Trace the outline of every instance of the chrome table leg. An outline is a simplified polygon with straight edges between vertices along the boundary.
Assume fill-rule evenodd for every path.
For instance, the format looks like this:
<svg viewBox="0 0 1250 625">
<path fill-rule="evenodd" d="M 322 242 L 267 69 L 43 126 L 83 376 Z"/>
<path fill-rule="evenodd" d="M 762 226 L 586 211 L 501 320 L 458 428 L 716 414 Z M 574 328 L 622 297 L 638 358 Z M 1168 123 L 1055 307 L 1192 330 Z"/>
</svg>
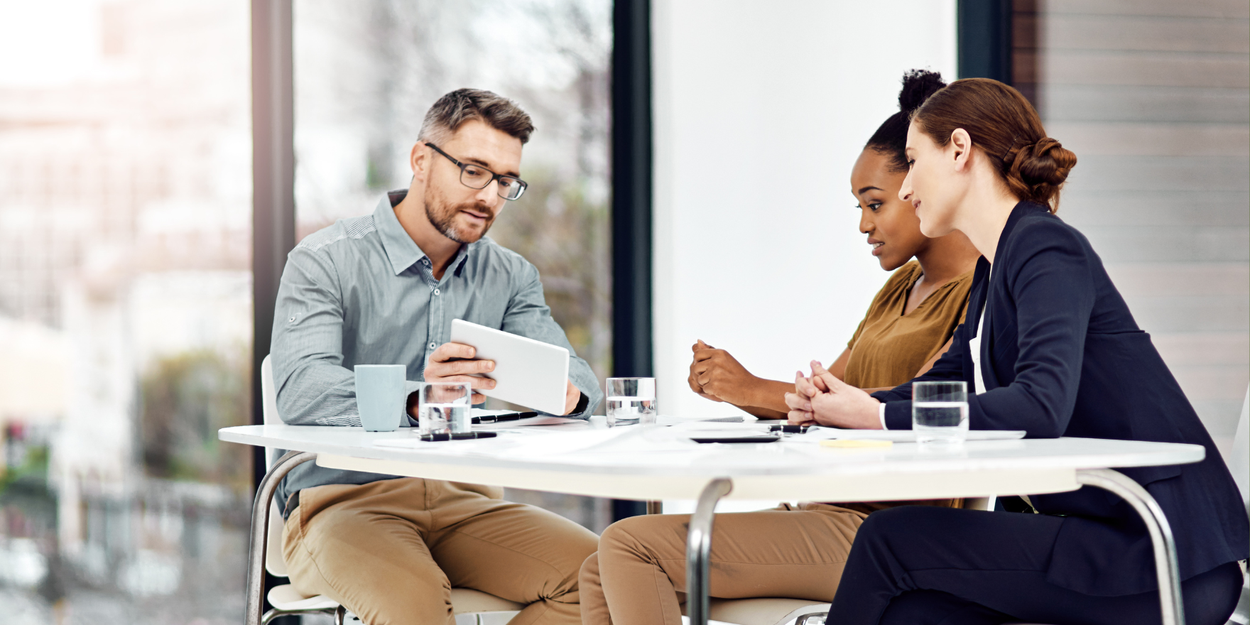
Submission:
<svg viewBox="0 0 1250 625">
<path fill-rule="evenodd" d="M 1153 547 L 1159 590 L 1163 625 L 1184 625 L 1183 601 L 1180 586 L 1179 568 L 1173 535 L 1164 513 L 1152 496 L 1139 484 L 1118 471 L 1107 469 L 1088 469 L 1077 471 L 1077 481 L 1084 485 L 1094 486 L 1114 493 L 1128 502 L 1142 518 L 1148 530 Z"/>
<path fill-rule="evenodd" d="M 687 608 L 690 625 L 706 625 L 709 617 L 709 562 L 714 512 L 717 501 L 732 491 L 732 481 L 727 478 L 715 478 L 705 487 L 700 496 L 696 509 L 689 522 L 687 550 Z"/>
<path fill-rule="evenodd" d="M 290 451 L 280 458 L 269 470 L 261 481 L 254 499 L 251 520 L 249 553 L 247 577 L 245 625 L 261 625 L 262 619 L 264 574 L 267 546 L 267 535 L 271 503 L 278 484 L 285 475 L 295 467 L 316 458 L 317 453 Z"/>
</svg>

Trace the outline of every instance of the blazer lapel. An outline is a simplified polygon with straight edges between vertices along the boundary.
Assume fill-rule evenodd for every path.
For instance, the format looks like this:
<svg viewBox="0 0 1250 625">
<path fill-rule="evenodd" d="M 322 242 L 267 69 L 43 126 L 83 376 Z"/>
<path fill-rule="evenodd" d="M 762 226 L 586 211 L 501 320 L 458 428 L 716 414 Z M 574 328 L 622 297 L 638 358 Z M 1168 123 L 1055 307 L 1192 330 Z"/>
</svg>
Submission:
<svg viewBox="0 0 1250 625">
<path fill-rule="evenodd" d="M 980 374 L 979 383 L 983 380 L 985 388 L 981 391 L 987 391 L 1000 386 L 995 370 L 991 361 L 993 332 L 993 308 L 988 305 L 990 296 L 994 290 L 994 280 L 997 272 L 990 270 L 987 276 L 984 292 L 984 309 L 983 313 L 984 318 L 980 326 L 982 334 L 980 344 L 980 362 L 983 370 Z"/>
<path fill-rule="evenodd" d="M 983 287 L 978 295 L 977 312 L 984 315 L 984 322 L 981 326 L 980 361 L 983 371 L 978 372 L 975 383 L 980 386 L 981 380 L 985 380 L 985 387 L 982 392 L 1001 386 L 991 361 L 992 347 L 993 307 L 988 306 L 989 295 L 994 289 L 993 279 L 1005 269 L 1006 246 L 1012 232 L 1022 218 L 1030 212 L 1038 210 L 1047 211 L 1046 206 L 1030 201 L 1020 201 L 1012 210 L 997 243 L 995 257 L 999 264 L 999 269 L 993 271 L 987 260 L 983 257 L 978 260 L 975 277 L 985 272 Z M 1002 277 L 998 277 L 998 284 L 1004 284 Z"/>
</svg>

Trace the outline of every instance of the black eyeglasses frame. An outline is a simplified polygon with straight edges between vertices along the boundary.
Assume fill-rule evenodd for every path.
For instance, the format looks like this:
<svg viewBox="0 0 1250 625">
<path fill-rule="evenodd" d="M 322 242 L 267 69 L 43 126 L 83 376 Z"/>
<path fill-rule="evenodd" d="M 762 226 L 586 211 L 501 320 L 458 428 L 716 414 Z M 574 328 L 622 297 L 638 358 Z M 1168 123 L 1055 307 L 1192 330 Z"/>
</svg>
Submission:
<svg viewBox="0 0 1250 625">
<path fill-rule="evenodd" d="M 496 173 L 483 166 L 469 163 L 463 163 L 448 154 L 431 142 L 425 142 L 425 144 L 460 168 L 461 172 L 460 180 L 463 185 L 472 189 L 483 189 L 499 179 L 506 179 L 517 183 L 519 190 L 514 198 L 504 195 L 502 184 L 497 195 L 507 201 L 514 201 L 520 198 L 528 187 L 528 183 L 521 179 L 514 176 Z M 464 181 L 465 168 L 470 166 L 481 169 L 491 174 L 491 179 L 481 186 L 473 186 Z"/>
</svg>

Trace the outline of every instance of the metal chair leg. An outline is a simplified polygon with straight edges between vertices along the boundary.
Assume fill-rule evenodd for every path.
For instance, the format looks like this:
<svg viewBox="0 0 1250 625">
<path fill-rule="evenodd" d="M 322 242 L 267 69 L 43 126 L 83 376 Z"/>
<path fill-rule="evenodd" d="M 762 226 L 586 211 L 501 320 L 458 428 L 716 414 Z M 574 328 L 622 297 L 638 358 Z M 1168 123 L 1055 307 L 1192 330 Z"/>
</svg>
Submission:
<svg viewBox="0 0 1250 625">
<path fill-rule="evenodd" d="M 264 567 L 266 557 L 267 541 L 266 533 L 268 528 L 270 508 L 274 492 L 282 478 L 295 467 L 316 458 L 318 454 L 311 452 L 293 452 L 288 452 L 273 465 L 261 481 L 254 499 L 250 531 L 250 538 L 246 596 L 246 624 L 251 625 L 260 625 L 265 622 L 261 612 L 263 605 Z"/>
<path fill-rule="evenodd" d="M 1139 484 L 1118 471 L 1107 469 L 1078 470 L 1076 477 L 1079 483 L 1104 489 L 1116 494 L 1128 502 L 1141 517 L 1147 527 L 1153 547 L 1159 590 L 1163 625 L 1185 625 L 1178 563 L 1173 535 L 1165 515 L 1153 497 Z"/>
<path fill-rule="evenodd" d="M 690 625 L 706 625 L 709 617 L 709 562 L 714 511 L 717 501 L 732 491 L 732 481 L 727 478 L 718 478 L 712 480 L 701 493 L 696 509 L 689 522 L 687 550 L 687 606 Z"/>
</svg>

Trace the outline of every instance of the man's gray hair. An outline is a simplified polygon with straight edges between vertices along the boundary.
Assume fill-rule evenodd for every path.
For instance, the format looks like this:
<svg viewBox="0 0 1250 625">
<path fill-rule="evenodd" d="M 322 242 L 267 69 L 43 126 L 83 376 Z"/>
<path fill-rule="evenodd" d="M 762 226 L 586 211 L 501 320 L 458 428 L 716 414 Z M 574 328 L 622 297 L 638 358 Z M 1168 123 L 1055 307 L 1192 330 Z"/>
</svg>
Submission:
<svg viewBox="0 0 1250 625">
<path fill-rule="evenodd" d="M 531 117 L 515 103 L 490 91 L 485 90 L 462 88 L 444 95 L 429 109 L 423 121 L 418 140 L 438 144 L 446 142 L 461 125 L 470 120 L 477 119 L 498 130 L 520 140 L 522 144 L 526 144 L 534 128 Z"/>
</svg>

